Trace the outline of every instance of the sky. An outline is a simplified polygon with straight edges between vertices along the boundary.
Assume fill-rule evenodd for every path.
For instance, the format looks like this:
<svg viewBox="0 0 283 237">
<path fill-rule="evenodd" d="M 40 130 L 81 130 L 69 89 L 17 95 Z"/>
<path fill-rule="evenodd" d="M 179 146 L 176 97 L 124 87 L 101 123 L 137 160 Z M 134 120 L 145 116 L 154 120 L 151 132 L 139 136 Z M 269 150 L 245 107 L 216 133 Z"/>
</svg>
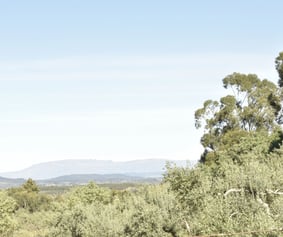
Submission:
<svg viewBox="0 0 283 237">
<path fill-rule="evenodd" d="M 15 0 L 11 1 L 0 1 L 0 172 L 19 170 L 40 162 L 67 159 L 104 159 L 118 161 L 140 159 L 157 158 L 194 160 L 199 159 L 202 149 L 199 141 L 203 132 L 194 128 L 194 111 L 202 106 L 205 99 L 217 99 L 227 93 L 222 86 L 222 78 L 234 72 L 253 73 L 277 83 L 278 78 L 274 65 L 274 59 L 283 48 L 282 14 L 283 4 L 282 0 L 264 0 L 236 1 L 146 0 L 140 1 L 120 0 L 90 1 L 59 0 L 40 1 L 32 0 Z"/>
</svg>

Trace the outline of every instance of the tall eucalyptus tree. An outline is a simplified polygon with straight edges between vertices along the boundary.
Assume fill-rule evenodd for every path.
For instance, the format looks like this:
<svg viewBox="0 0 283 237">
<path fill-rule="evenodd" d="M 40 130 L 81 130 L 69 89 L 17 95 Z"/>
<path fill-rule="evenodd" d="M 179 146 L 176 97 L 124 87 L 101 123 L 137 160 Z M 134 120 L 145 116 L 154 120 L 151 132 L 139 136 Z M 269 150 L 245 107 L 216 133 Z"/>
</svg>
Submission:
<svg viewBox="0 0 283 237">
<path fill-rule="evenodd" d="M 202 108 L 195 111 L 195 125 L 197 129 L 204 125 L 204 134 L 201 139 L 201 143 L 205 149 L 204 155 L 202 157 L 202 161 L 205 161 L 208 153 L 212 154 L 225 146 L 226 147 L 238 142 L 240 138 L 251 132 L 260 131 L 265 131 L 269 134 L 274 132 L 280 130 L 281 118 L 281 105 L 282 89 L 270 81 L 265 79 L 263 80 L 259 79 L 257 75 L 253 74 L 246 74 L 234 73 L 223 78 L 223 85 L 225 89 L 230 89 L 231 93 L 223 97 L 218 101 L 210 100 L 205 101 Z"/>
</svg>

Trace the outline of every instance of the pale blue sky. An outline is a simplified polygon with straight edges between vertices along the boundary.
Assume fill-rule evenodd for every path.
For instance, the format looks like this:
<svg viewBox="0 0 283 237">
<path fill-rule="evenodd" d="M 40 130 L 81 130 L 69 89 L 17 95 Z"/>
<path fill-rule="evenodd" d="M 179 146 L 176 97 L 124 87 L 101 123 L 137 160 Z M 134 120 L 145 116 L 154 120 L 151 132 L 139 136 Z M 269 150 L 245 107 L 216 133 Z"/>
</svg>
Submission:
<svg viewBox="0 0 283 237">
<path fill-rule="evenodd" d="M 253 73 L 276 82 L 277 75 L 274 69 L 274 59 L 283 48 L 282 13 L 283 1 L 188 1 L 152 1 L 63 1 L 19 1 L 0 1 L 0 154 L 1 160 L 0 171 L 9 171 L 23 168 L 35 163 L 59 159 L 78 159 L 82 158 L 124 160 L 148 158 L 187 159 L 198 159 L 201 149 L 199 141 L 202 132 L 194 129 L 193 113 L 205 99 L 216 98 L 225 93 L 221 86 L 221 79 L 233 72 Z"/>
</svg>

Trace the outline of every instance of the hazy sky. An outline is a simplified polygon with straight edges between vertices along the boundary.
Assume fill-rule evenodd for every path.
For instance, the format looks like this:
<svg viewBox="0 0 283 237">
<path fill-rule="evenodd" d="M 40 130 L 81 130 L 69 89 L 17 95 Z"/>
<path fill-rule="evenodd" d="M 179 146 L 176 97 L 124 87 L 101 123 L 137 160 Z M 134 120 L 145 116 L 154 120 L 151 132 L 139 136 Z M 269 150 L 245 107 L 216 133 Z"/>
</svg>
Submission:
<svg viewBox="0 0 283 237">
<path fill-rule="evenodd" d="M 200 107 L 205 99 L 216 98 L 226 93 L 220 81 L 231 72 L 255 73 L 262 77 L 277 82 L 277 76 L 274 66 L 274 59 L 283 48 L 282 12 L 283 1 L 270 0 L 230 1 L 151 0 L 135 1 L 131 0 L 79 1 L 65 0 L 47 1 L 15 0 L 0 2 L 0 155 L 1 161 L 0 172 L 20 169 L 39 162 L 61 159 L 101 159 L 124 160 L 147 158 L 198 159 L 201 151 L 199 143 L 202 132 L 194 128 L 194 110 Z"/>
</svg>

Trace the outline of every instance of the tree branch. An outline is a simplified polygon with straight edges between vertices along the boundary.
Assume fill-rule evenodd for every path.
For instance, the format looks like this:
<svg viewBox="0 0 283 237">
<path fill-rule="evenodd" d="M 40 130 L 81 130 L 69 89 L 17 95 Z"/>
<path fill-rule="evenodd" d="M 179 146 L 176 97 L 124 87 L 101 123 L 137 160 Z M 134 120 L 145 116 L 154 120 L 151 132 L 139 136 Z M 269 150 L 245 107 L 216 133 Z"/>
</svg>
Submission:
<svg viewBox="0 0 283 237">
<path fill-rule="evenodd" d="M 257 201 L 261 204 L 262 204 L 264 208 L 265 208 L 268 215 L 270 215 L 270 209 L 268 204 L 264 202 L 263 201 L 260 197 L 257 197 Z"/>
<path fill-rule="evenodd" d="M 244 190 L 242 189 L 237 189 L 233 188 L 228 190 L 224 193 L 224 197 L 226 197 L 229 193 L 234 192 L 241 192 Z"/>
<path fill-rule="evenodd" d="M 283 195 L 283 192 L 280 192 L 279 189 L 275 190 L 275 191 L 267 189 L 266 192 L 270 194 Z"/>
<path fill-rule="evenodd" d="M 186 228 L 189 234 L 191 231 L 188 223 L 185 219 L 184 222 L 186 226 Z"/>
</svg>

